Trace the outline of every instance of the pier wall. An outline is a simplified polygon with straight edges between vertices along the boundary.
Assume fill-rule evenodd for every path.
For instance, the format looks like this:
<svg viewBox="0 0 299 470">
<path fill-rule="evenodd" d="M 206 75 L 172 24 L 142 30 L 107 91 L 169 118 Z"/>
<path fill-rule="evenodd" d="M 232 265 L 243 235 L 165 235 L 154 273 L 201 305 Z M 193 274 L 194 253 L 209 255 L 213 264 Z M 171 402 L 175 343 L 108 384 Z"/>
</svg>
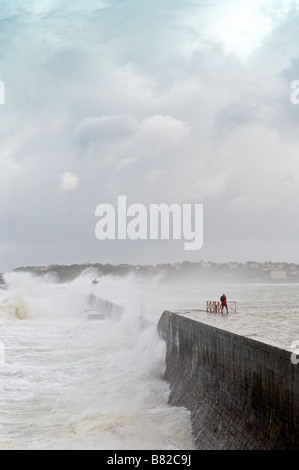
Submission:
<svg viewBox="0 0 299 470">
<path fill-rule="evenodd" d="M 165 378 L 170 384 L 169 403 L 174 406 L 183 406 L 190 410 L 194 438 L 197 449 L 272 450 L 299 449 L 299 365 L 291 363 L 291 353 L 283 349 L 195 320 L 176 312 L 164 311 L 158 324 L 158 331 L 166 343 L 166 367 Z"/>
</svg>

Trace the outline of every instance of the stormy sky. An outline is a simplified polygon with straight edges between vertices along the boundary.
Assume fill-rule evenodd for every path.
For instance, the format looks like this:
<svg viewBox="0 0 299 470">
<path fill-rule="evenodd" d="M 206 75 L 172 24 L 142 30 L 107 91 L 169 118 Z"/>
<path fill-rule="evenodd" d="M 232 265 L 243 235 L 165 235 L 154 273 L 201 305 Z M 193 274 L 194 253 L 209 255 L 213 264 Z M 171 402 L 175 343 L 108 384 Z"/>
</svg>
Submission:
<svg viewBox="0 0 299 470">
<path fill-rule="evenodd" d="M 208 260 L 217 261 L 282 261 L 299 263 L 299 106 L 291 102 L 291 82 L 299 79 L 299 1 L 279 0 L 84 0 L 2 0 L 0 8 L 0 80 L 5 86 L 5 103 L 0 105 L 0 272 L 20 266 L 83 263 L 112 263 L 154 264 L 167 262 Z M 118 195 L 126 195 L 128 203 L 204 204 L 204 242 L 199 251 L 185 251 L 182 240 L 98 240 L 95 235 L 96 207 L 102 203 L 110 203 L 116 207 Z"/>
</svg>

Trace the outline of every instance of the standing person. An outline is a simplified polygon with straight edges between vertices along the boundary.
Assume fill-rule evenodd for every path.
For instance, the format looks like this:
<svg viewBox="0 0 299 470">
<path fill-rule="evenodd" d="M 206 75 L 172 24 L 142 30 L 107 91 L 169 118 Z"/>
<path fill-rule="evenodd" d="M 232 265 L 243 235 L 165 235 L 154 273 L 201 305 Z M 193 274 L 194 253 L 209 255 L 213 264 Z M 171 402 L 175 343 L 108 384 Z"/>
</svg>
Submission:
<svg viewBox="0 0 299 470">
<path fill-rule="evenodd" d="M 226 312 L 228 313 L 227 298 L 225 294 L 223 293 L 221 297 L 220 298 L 221 304 L 222 302 L 221 307 L 221 313 L 223 313 L 223 309 L 226 308 Z"/>
</svg>

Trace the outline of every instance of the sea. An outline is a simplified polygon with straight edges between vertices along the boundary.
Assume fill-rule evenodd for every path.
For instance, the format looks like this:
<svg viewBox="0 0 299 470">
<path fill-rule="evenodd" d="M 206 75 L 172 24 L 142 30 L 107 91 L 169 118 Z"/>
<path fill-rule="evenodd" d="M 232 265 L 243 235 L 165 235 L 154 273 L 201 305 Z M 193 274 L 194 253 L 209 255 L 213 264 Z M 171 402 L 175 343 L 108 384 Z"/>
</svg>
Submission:
<svg viewBox="0 0 299 470">
<path fill-rule="evenodd" d="M 157 324 L 164 310 L 192 310 L 198 319 L 277 345 L 291 351 L 295 342 L 299 343 L 299 284 L 254 284 L 238 283 L 214 284 L 185 282 L 173 284 L 167 283 L 159 276 L 150 279 L 134 274 L 123 276 L 106 275 L 98 278 L 97 284 L 93 283 L 95 273 L 88 269 L 73 281 L 61 283 L 51 276 L 36 277 L 29 273 L 11 272 L 5 275 L 7 289 L 0 289 L 0 450 L 194 450 L 189 411 L 182 407 L 173 407 L 168 404 L 169 384 L 164 380 L 166 347 L 157 330 Z M 206 300 L 217 300 L 224 291 L 230 301 L 235 301 L 238 309 L 225 316 L 205 312 Z M 121 311 L 120 315 L 109 314 L 98 319 L 90 319 L 90 314 L 104 304 L 94 299 L 107 301 Z"/>
</svg>

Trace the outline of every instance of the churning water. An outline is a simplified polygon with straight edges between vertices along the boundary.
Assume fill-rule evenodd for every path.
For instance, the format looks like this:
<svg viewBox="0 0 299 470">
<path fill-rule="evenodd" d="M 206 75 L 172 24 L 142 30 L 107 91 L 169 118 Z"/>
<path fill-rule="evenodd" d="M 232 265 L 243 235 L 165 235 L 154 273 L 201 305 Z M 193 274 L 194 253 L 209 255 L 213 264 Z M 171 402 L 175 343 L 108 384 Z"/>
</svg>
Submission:
<svg viewBox="0 0 299 470">
<path fill-rule="evenodd" d="M 21 274 L 12 274 L 5 276 L 10 288 L 0 294 L 0 340 L 2 344 L 0 372 L 0 449 L 189 449 L 193 447 L 190 428 L 189 415 L 184 408 L 173 408 L 167 405 L 169 391 L 168 384 L 163 380 L 165 351 L 165 345 L 158 336 L 155 324 L 140 322 L 140 294 L 145 285 L 138 286 L 138 281 L 129 277 L 125 279 L 105 277 L 97 286 L 92 286 L 90 276 L 82 276 L 73 282 L 63 285 Z M 118 318 L 94 321 L 87 320 L 87 310 L 94 307 L 90 302 L 92 292 L 101 295 L 106 294 L 112 301 L 114 296 L 124 307 L 124 313 Z"/>
<path fill-rule="evenodd" d="M 119 277 L 102 276 L 96 286 L 92 284 L 93 273 L 86 272 L 71 283 L 60 284 L 51 279 L 34 278 L 28 274 L 14 273 L 5 276 L 9 288 L 0 292 L 0 449 L 193 449 L 189 412 L 182 408 L 168 406 L 169 386 L 163 379 L 165 368 L 165 345 L 158 335 L 156 325 L 164 309 L 182 307 L 204 309 L 204 302 L 221 295 L 223 286 L 202 285 L 193 287 L 189 285 L 166 286 L 157 278 L 151 282 L 135 276 Z M 281 340 L 288 342 L 299 339 L 298 318 L 299 290 L 297 285 L 234 285 L 224 287 L 229 298 L 237 301 L 240 312 L 223 317 L 216 315 L 209 315 L 209 321 L 242 330 L 250 334 L 259 333 L 259 321 L 264 320 L 263 332 L 269 336 L 282 335 Z M 122 315 L 114 315 L 113 308 L 104 320 L 88 320 L 88 311 L 105 304 L 95 303 L 94 298 L 107 299 L 123 308 Z M 141 314 L 147 321 L 141 321 Z"/>
</svg>

